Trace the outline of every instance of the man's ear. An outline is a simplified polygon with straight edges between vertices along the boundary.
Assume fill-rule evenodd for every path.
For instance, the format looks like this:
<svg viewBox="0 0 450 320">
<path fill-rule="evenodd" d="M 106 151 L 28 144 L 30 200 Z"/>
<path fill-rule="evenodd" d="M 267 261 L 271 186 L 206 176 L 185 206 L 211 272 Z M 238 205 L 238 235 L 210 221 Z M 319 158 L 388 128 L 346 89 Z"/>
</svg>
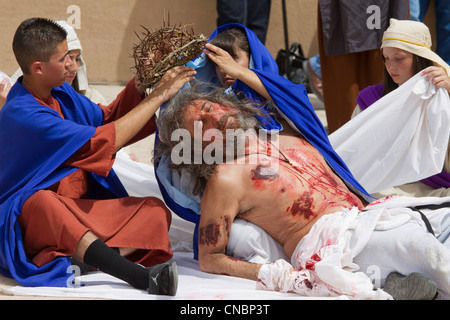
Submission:
<svg viewBox="0 0 450 320">
<path fill-rule="evenodd" d="M 43 64 L 45 63 L 38 61 L 36 61 L 32 63 L 30 70 L 31 70 L 32 74 L 36 74 L 41 75 L 43 74 Z"/>
</svg>

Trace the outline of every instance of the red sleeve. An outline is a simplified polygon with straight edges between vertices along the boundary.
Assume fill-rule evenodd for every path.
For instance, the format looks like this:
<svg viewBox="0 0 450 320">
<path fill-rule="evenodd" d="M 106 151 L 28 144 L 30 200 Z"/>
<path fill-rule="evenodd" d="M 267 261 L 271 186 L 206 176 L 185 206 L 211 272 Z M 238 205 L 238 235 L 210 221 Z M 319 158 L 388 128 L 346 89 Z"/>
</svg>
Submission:
<svg viewBox="0 0 450 320">
<path fill-rule="evenodd" d="M 102 109 L 104 116 L 104 124 L 113 122 L 119 119 L 125 115 L 135 107 L 143 100 L 143 96 L 141 96 L 135 86 L 134 77 L 127 85 L 124 89 L 110 105 L 108 106 L 99 105 Z M 156 116 L 154 116 L 138 134 L 129 141 L 126 145 L 129 145 L 143 139 L 152 134 L 156 132 Z"/>
<path fill-rule="evenodd" d="M 114 163 L 115 157 L 114 151 L 116 134 L 115 129 L 115 123 L 113 122 L 97 128 L 96 132 L 93 137 L 78 150 L 65 164 L 65 165 L 78 168 L 104 176 L 108 175 Z"/>
<path fill-rule="evenodd" d="M 115 157 L 114 151 L 116 135 L 115 126 L 115 121 L 125 115 L 142 101 L 143 97 L 139 94 L 134 84 L 134 79 L 132 79 L 125 88 L 109 106 L 99 105 L 103 112 L 104 118 L 103 126 L 98 127 L 94 136 L 67 161 L 65 165 L 74 167 L 105 176 L 109 173 L 114 163 Z M 152 134 L 156 131 L 155 115 L 138 134 L 127 143 L 128 145 L 138 141 Z"/>
</svg>

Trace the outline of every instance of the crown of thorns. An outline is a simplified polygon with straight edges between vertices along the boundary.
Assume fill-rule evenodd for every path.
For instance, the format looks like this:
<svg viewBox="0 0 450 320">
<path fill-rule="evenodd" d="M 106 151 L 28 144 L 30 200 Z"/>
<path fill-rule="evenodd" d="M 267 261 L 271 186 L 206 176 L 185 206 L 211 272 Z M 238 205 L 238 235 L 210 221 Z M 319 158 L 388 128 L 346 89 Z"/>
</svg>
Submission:
<svg viewBox="0 0 450 320">
<path fill-rule="evenodd" d="M 191 25 L 180 26 L 182 25 L 170 27 L 164 26 L 158 30 L 153 32 L 142 26 L 143 30 L 141 35 L 136 34 L 139 40 L 138 44 L 134 46 L 132 56 L 135 62 L 134 71 L 144 89 L 150 88 L 160 80 L 167 71 L 176 66 L 180 66 L 185 64 L 201 54 L 208 39 L 201 34 L 197 36 L 194 35 L 194 31 Z"/>
</svg>

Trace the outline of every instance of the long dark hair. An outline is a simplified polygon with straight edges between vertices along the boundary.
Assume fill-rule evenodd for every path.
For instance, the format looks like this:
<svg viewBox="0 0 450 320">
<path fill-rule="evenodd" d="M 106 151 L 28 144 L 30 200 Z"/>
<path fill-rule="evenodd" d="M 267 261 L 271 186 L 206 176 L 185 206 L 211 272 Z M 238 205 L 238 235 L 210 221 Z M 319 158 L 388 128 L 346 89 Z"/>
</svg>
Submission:
<svg viewBox="0 0 450 320">
<path fill-rule="evenodd" d="M 246 33 L 243 29 L 239 28 L 233 28 L 222 32 L 210 41 L 210 43 L 228 52 L 233 58 L 237 57 L 236 49 L 239 49 L 245 51 L 249 58 L 251 54 L 250 47 Z"/>
<path fill-rule="evenodd" d="M 413 54 L 413 64 L 412 66 L 413 70 L 413 74 L 416 74 L 421 71 L 427 68 L 427 67 L 434 66 L 434 64 L 431 60 L 421 57 L 417 55 Z M 386 68 L 384 68 L 384 81 L 383 96 L 398 88 L 398 84 L 395 83 L 389 74 Z M 383 55 L 382 56 L 383 62 L 385 62 L 385 59 Z"/>
</svg>

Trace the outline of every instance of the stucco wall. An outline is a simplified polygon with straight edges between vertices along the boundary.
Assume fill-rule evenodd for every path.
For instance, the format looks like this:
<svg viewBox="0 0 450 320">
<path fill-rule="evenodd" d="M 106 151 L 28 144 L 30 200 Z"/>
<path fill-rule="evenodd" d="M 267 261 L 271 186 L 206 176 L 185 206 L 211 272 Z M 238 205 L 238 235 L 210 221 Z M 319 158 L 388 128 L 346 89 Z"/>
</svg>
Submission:
<svg viewBox="0 0 450 320">
<path fill-rule="evenodd" d="M 84 51 L 83 56 L 88 66 L 88 75 L 91 82 L 114 84 L 124 83 L 132 77 L 131 69 L 133 62 L 129 55 L 132 45 L 136 42 L 137 38 L 134 32 L 140 30 L 140 24 L 151 29 L 156 29 L 162 26 L 164 13 L 170 13 L 170 24 L 194 24 L 195 33 L 202 33 L 207 36 L 216 28 L 216 0 L 38 0 L 18 0 L 14 1 L 0 0 L 0 69 L 11 76 L 18 67 L 11 49 L 13 34 L 20 23 L 27 18 L 36 16 L 50 18 L 56 20 L 70 20 L 69 23 L 80 22 L 80 28 L 76 30 L 81 41 Z M 311 56 L 317 53 L 317 6 L 318 0 L 287 0 L 287 6 L 290 42 L 296 41 L 301 43 L 306 56 Z M 279 49 L 284 47 L 284 38 L 281 0 L 272 0 L 272 8 L 266 45 L 274 57 Z"/>
</svg>

